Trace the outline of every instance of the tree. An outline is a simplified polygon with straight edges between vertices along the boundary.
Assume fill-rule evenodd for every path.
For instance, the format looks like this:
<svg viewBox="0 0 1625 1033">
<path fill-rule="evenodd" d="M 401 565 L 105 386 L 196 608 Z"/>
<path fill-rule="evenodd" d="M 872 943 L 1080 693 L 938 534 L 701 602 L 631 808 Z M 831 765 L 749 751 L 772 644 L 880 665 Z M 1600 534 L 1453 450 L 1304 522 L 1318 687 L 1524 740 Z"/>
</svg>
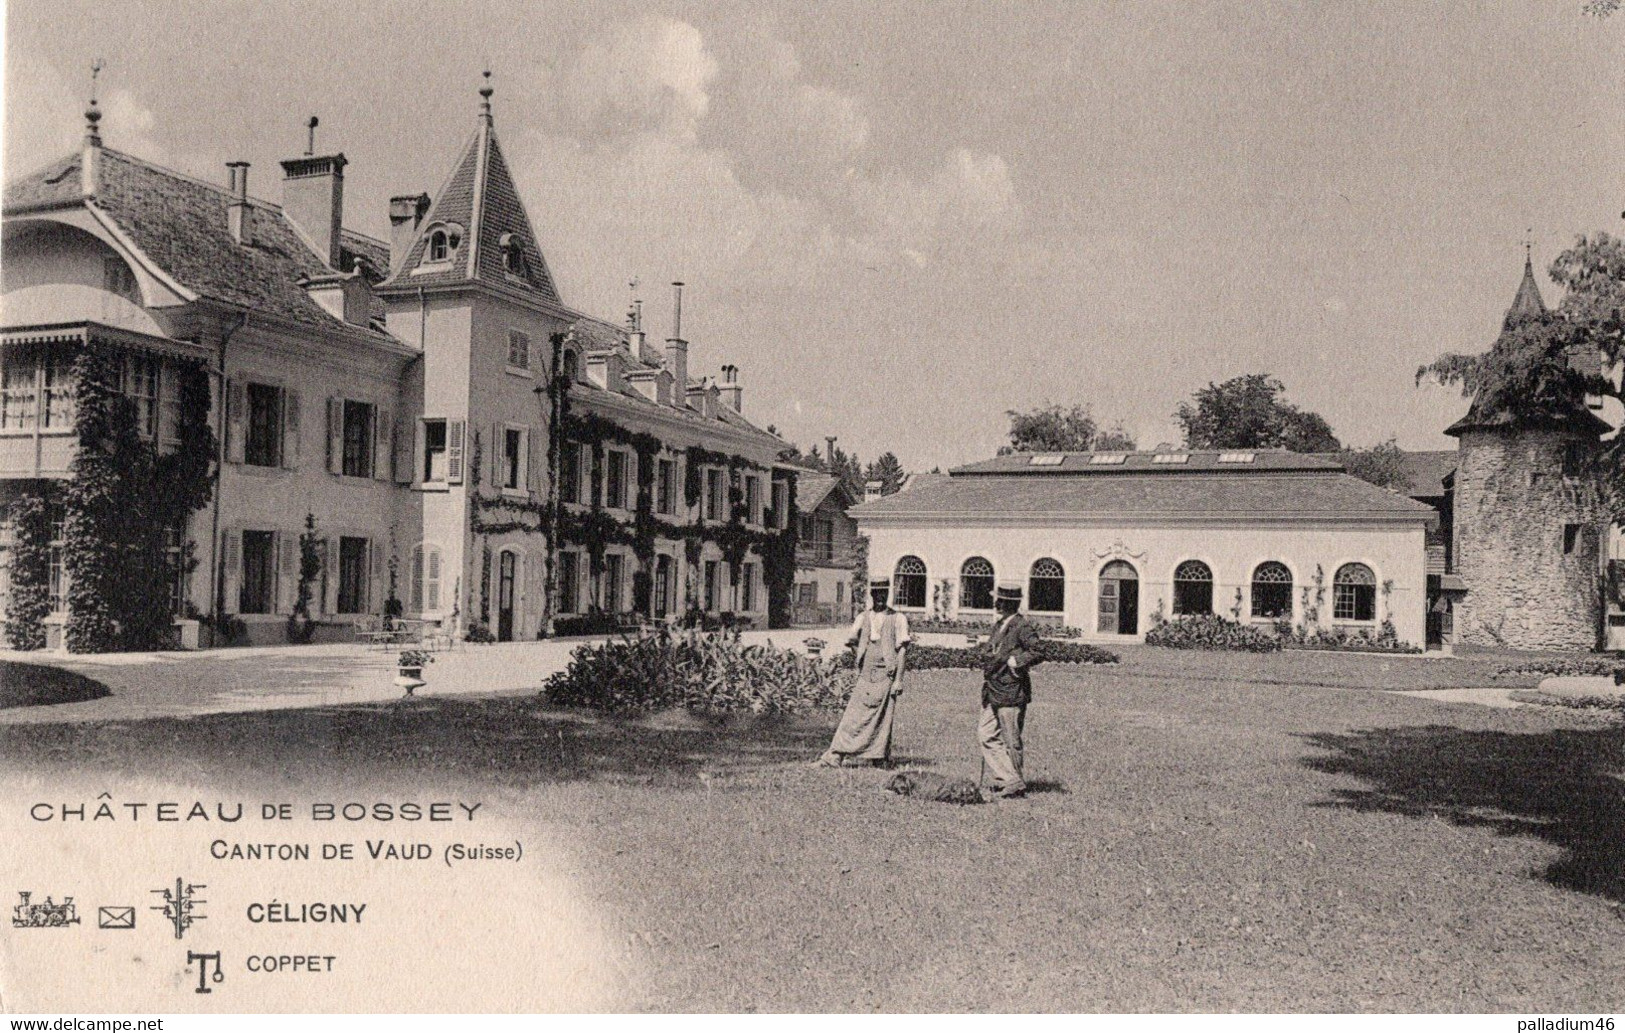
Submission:
<svg viewBox="0 0 1625 1033">
<path fill-rule="evenodd" d="M 1008 411 L 1010 444 L 1000 448 L 999 454 L 1104 450 L 1125 451 L 1135 449 L 1135 443 L 1120 422 L 1109 431 L 1102 432 L 1088 405 L 1079 403 L 1066 408 L 1055 402 L 1027 412 Z"/>
<path fill-rule="evenodd" d="M 1348 473 L 1378 486 L 1408 493 L 1413 488 L 1406 468 L 1404 451 L 1399 448 L 1395 439 L 1391 439 L 1365 449 L 1346 448 L 1341 451 L 1341 458 Z"/>
<path fill-rule="evenodd" d="M 894 454 L 888 451 L 869 465 L 865 473 L 865 481 L 881 481 L 881 495 L 893 495 L 902 488 L 906 475 L 900 462 Z"/>
<path fill-rule="evenodd" d="M 1584 411 L 1587 393 L 1625 401 L 1619 386 L 1599 372 L 1625 360 L 1625 241 L 1600 232 L 1591 237 L 1582 236 L 1556 258 L 1547 272 L 1566 292 L 1556 311 L 1515 319 L 1510 316 L 1490 350 L 1482 354 L 1446 353 L 1416 371 L 1417 384 L 1427 380 L 1459 388 L 1472 402 L 1472 415 L 1514 423 L 1565 419 Z M 1625 522 L 1625 434 L 1603 442 L 1590 479 L 1613 523 Z"/>
<path fill-rule="evenodd" d="M 862 499 L 865 491 L 863 469 L 856 455 L 849 455 L 836 445 L 832 450 L 825 471 L 836 476 L 855 498 Z"/>
<path fill-rule="evenodd" d="M 1238 376 L 1219 384 L 1211 383 L 1194 394 L 1192 402 L 1181 402 L 1174 415 L 1183 430 L 1186 450 L 1283 449 L 1295 452 L 1335 452 L 1342 447 L 1326 420 L 1317 414 L 1299 408 L 1281 399 L 1284 386 L 1280 380 L 1264 372 Z"/>
</svg>

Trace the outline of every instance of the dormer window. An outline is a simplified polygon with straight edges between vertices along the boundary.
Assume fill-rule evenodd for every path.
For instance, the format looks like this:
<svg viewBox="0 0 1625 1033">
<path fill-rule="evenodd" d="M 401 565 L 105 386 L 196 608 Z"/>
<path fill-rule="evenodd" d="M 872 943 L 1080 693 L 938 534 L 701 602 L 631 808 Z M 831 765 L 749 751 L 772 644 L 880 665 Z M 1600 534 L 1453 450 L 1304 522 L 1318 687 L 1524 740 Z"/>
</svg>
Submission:
<svg viewBox="0 0 1625 1033">
<path fill-rule="evenodd" d="M 461 228 L 453 225 L 437 225 L 430 228 L 427 235 L 427 244 L 424 254 L 425 263 L 439 263 L 449 261 L 460 246 L 462 239 Z"/>
<path fill-rule="evenodd" d="M 511 232 L 503 234 L 500 238 L 499 244 L 503 257 L 505 271 L 510 275 L 518 277 L 524 277 L 526 273 L 525 249 L 523 239 L 516 234 Z"/>
<path fill-rule="evenodd" d="M 579 381 L 579 361 L 577 353 L 573 350 L 566 350 L 563 354 L 563 367 L 564 379 L 571 382 Z"/>
</svg>

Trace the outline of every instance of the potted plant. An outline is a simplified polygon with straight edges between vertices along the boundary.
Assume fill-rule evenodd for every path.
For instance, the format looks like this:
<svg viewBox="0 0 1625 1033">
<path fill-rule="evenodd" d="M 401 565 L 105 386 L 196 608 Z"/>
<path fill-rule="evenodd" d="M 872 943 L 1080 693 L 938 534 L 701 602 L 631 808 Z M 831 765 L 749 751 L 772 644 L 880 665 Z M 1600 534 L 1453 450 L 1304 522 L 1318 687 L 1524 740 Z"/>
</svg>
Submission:
<svg viewBox="0 0 1625 1033">
<path fill-rule="evenodd" d="M 416 688 L 427 684 L 422 677 L 423 668 L 435 660 L 431 652 L 421 649 L 402 650 L 398 658 L 398 674 L 393 683 L 404 688 L 407 696 L 412 696 Z"/>
<path fill-rule="evenodd" d="M 816 658 L 820 657 L 827 644 L 825 640 L 817 637 L 809 637 L 803 641 L 809 657 Z"/>
</svg>

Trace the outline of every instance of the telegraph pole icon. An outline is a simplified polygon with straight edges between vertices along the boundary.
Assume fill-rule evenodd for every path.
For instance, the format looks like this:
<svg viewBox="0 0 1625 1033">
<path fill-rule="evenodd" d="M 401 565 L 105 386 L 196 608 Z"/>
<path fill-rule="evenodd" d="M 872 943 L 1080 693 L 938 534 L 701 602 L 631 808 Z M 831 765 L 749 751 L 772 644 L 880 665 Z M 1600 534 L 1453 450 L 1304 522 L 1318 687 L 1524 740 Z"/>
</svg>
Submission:
<svg viewBox="0 0 1625 1033">
<path fill-rule="evenodd" d="M 196 898 L 196 892 L 206 885 L 185 883 L 182 879 L 177 878 L 173 889 L 167 888 L 151 892 L 163 895 L 165 903 L 152 906 L 151 910 L 159 911 L 173 926 L 176 939 L 181 939 L 194 922 L 207 917 L 196 909 L 207 901 Z"/>
<path fill-rule="evenodd" d="M 188 951 L 188 968 L 194 963 L 198 963 L 198 985 L 194 992 L 198 994 L 212 994 L 212 988 L 207 985 L 210 981 L 217 983 L 223 982 L 224 978 L 221 960 L 221 951 L 203 953 Z M 212 963 L 213 975 L 208 974 Z"/>
</svg>

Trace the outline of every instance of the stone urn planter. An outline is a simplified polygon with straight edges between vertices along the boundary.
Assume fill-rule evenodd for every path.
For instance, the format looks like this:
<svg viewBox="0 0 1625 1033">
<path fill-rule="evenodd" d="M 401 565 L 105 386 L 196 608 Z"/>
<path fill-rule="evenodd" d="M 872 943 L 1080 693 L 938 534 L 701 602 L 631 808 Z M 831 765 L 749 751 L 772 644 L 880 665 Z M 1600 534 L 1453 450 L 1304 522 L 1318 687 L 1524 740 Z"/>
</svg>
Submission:
<svg viewBox="0 0 1625 1033">
<path fill-rule="evenodd" d="M 815 659 L 821 657 L 827 643 L 822 639 L 815 637 L 810 637 L 804 640 L 804 645 L 807 651 L 808 656 Z"/>
<path fill-rule="evenodd" d="M 398 673 L 393 682 L 404 689 L 406 696 L 411 697 L 416 689 L 426 684 L 422 676 L 424 668 L 435 660 L 433 654 L 423 649 L 402 650 L 399 655 L 397 665 Z"/>
</svg>

